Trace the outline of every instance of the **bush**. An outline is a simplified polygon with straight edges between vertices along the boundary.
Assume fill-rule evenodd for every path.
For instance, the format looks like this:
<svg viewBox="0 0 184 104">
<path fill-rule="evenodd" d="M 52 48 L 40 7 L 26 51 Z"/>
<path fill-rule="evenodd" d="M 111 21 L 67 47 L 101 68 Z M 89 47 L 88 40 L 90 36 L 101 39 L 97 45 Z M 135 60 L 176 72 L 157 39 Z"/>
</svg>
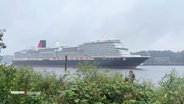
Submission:
<svg viewBox="0 0 184 104">
<path fill-rule="evenodd" d="M 174 70 L 173 69 L 170 73 L 166 74 L 165 75 L 160 82 L 159 81 L 160 87 L 154 92 L 156 92 L 156 96 L 155 96 L 157 100 L 157 102 L 161 103 L 162 104 L 183 104 L 184 102 L 184 77 L 181 76 L 177 74 L 178 73 Z"/>
<path fill-rule="evenodd" d="M 49 73 L 48 75 L 44 75 L 33 70 L 32 68 L 28 67 L 18 67 L 10 66 L 0 65 L 0 89 L 0 103 L 5 104 L 23 104 L 28 103 L 32 104 L 44 102 L 48 102 L 52 103 L 53 99 L 52 100 L 53 96 L 51 95 L 57 95 L 56 92 L 58 90 L 54 90 L 56 89 L 56 76 L 53 74 Z M 11 91 L 18 91 L 41 92 L 41 95 L 26 95 L 26 96 L 22 94 L 23 95 L 15 95 L 11 94 Z M 45 89 L 46 83 L 48 87 L 46 88 Z"/>
<path fill-rule="evenodd" d="M 0 104 L 33 104 L 37 103 L 38 104 L 42 103 L 47 104 L 91 104 L 95 103 L 96 104 L 183 104 L 184 100 L 184 77 L 178 75 L 174 70 L 170 73 L 165 75 L 160 82 L 158 87 L 155 88 L 151 83 L 147 82 L 126 82 L 122 74 L 120 73 L 113 73 L 115 74 L 110 73 L 106 70 L 102 71 L 98 71 L 94 65 L 84 62 L 78 66 L 80 66 L 78 70 L 75 74 L 70 75 L 69 71 L 67 74 L 66 74 L 58 78 L 54 73 L 47 72 L 41 73 L 35 71 L 29 67 L 19 67 L 0 65 Z M 14 91 L 25 91 L 23 90 L 36 92 L 39 91 L 42 93 L 39 95 L 14 95 L 9 92 Z"/>
<path fill-rule="evenodd" d="M 86 62 L 80 66 L 76 76 L 75 77 L 73 81 L 67 83 L 70 83 L 67 90 L 62 91 L 62 92 L 60 96 L 60 103 L 66 104 L 67 103 L 74 104 L 78 103 L 81 104 L 85 103 L 86 104 L 91 104 L 95 103 L 100 104 L 111 104 L 109 103 L 119 104 L 123 103 L 124 104 L 131 104 L 129 103 L 136 104 L 146 104 L 150 103 L 152 96 L 153 98 L 153 93 L 152 86 L 150 86 L 150 84 L 143 82 L 145 83 L 135 83 L 125 82 L 121 73 L 110 74 L 106 71 L 102 72 L 98 72 L 96 68 L 92 65 L 93 66 L 88 65 L 90 64 Z"/>
</svg>

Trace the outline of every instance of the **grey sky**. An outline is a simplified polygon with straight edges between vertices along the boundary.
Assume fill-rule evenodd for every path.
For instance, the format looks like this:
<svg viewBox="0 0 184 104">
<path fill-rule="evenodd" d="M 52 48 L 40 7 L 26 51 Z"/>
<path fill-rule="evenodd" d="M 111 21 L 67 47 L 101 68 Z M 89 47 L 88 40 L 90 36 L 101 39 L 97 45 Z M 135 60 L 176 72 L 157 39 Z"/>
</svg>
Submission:
<svg viewBox="0 0 184 104">
<path fill-rule="evenodd" d="M 131 51 L 150 50 L 166 50 L 179 51 L 183 50 L 184 38 L 184 0 L 0 0 L 0 28 L 6 28 L 7 30 L 4 37 L 4 41 L 8 47 L 2 51 L 2 54 L 12 54 L 17 51 L 29 48 L 37 45 L 39 40 L 46 39 L 49 47 L 53 47 L 58 39 L 63 45 L 76 46 L 84 42 L 89 42 L 87 41 L 102 39 L 103 35 L 107 35 L 108 37 L 113 38 L 120 39 Z"/>
</svg>

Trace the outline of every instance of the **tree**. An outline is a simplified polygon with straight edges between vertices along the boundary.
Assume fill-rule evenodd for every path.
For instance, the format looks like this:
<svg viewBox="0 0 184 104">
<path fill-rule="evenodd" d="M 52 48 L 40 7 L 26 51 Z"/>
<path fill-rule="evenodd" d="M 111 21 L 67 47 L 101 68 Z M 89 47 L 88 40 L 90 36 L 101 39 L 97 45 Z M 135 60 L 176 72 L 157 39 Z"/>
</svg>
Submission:
<svg viewBox="0 0 184 104">
<path fill-rule="evenodd" d="M 6 33 L 6 30 L 4 29 L 0 29 L 0 54 L 2 49 L 6 48 L 6 46 L 4 42 L 3 44 L 3 39 L 2 38 L 4 34 L 5 31 Z M 0 63 L 2 59 L 2 58 L 1 54 L 0 57 Z"/>
</svg>

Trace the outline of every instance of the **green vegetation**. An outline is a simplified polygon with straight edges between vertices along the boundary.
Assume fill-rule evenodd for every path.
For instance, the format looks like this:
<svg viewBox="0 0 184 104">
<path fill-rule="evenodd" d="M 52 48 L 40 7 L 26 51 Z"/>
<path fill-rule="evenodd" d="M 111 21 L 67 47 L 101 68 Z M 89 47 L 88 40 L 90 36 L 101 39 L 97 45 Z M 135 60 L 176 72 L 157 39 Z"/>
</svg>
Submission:
<svg viewBox="0 0 184 104">
<path fill-rule="evenodd" d="M 178 75 L 174 70 L 168 74 L 167 73 L 159 83 L 159 86 L 155 88 L 151 83 L 147 82 L 132 82 L 134 83 L 124 81 L 125 79 L 121 73 L 116 73 L 112 74 L 105 70 L 99 72 L 94 65 L 90 65 L 86 62 L 79 65 L 80 67 L 76 73 L 71 75 L 69 72 L 66 74 L 58 78 L 54 73 L 46 72 L 42 73 L 34 71 L 31 67 L 19 67 L 0 65 L 0 104 L 184 104 L 184 77 Z M 28 95 L 20 94 L 16 95 L 11 93 L 11 91 L 25 91 L 23 90 L 35 92 L 40 91 L 40 95 Z"/>
<path fill-rule="evenodd" d="M 0 52 L 1 54 L 1 50 L 6 48 L 6 46 L 4 42 L 3 41 L 3 36 L 5 31 L 6 33 L 6 30 L 4 29 L 0 29 Z M 2 60 L 2 56 L 0 54 L 0 63 Z"/>
</svg>

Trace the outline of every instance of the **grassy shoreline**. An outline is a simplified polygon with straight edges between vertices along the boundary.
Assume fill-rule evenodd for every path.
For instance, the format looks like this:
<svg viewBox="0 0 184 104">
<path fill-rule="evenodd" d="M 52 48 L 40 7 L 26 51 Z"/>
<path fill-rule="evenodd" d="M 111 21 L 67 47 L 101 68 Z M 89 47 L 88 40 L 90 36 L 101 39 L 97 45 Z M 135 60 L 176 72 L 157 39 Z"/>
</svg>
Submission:
<svg viewBox="0 0 184 104">
<path fill-rule="evenodd" d="M 32 104 L 36 104 L 34 103 L 40 104 L 44 103 L 45 104 L 179 104 L 184 103 L 184 77 L 178 75 L 176 71 L 174 70 L 169 73 L 165 74 L 160 82 L 156 88 L 151 82 L 145 81 L 141 82 L 135 81 L 132 83 L 125 81 L 123 74 L 119 73 L 109 74 L 109 71 L 97 71 L 95 65 L 91 65 L 87 63 L 81 63 L 79 67 L 78 71 L 73 74 L 68 73 L 59 77 L 53 72 L 46 72 L 42 73 L 35 71 L 29 67 L 19 67 L 0 65 L 0 104 L 23 104 L 27 103 Z M 19 91 L 40 92 L 40 95 L 28 95 L 22 94 L 16 95 L 9 93 L 12 91 Z"/>
</svg>

